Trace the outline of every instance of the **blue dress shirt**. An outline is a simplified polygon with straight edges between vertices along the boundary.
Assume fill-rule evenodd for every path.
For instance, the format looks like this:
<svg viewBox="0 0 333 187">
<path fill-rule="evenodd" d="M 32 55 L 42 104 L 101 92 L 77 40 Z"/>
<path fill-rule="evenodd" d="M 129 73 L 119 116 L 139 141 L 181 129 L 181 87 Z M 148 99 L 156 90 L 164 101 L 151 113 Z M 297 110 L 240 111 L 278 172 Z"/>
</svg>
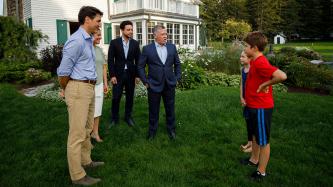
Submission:
<svg viewBox="0 0 333 187">
<path fill-rule="evenodd" d="M 156 42 L 155 41 L 155 46 L 159 57 L 163 64 L 165 64 L 167 57 L 167 49 L 165 45 L 161 45 Z"/>
<path fill-rule="evenodd" d="M 124 51 L 125 59 L 127 59 L 129 48 L 130 39 L 128 39 L 127 44 L 124 38 L 122 36 L 123 47 Z M 125 64 L 125 68 L 123 69 L 127 69 L 127 64 Z"/>
<path fill-rule="evenodd" d="M 58 67 L 57 72 L 58 76 L 69 76 L 73 79 L 82 80 L 96 80 L 97 77 L 95 63 L 95 53 L 93 45 L 93 37 L 86 32 L 81 26 L 74 34 L 73 33 L 65 44 L 63 50 L 63 55 L 60 66 Z"/>
</svg>

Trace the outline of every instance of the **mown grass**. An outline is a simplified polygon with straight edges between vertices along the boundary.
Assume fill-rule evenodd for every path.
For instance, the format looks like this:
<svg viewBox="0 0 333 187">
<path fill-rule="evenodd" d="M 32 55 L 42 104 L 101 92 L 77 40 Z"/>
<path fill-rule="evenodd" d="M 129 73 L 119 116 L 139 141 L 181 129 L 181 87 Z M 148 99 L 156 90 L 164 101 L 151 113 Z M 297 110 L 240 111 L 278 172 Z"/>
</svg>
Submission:
<svg viewBox="0 0 333 187">
<path fill-rule="evenodd" d="M 147 100 L 143 98 L 135 99 L 134 118 L 137 124 L 135 128 L 130 128 L 123 122 L 110 130 L 106 128 L 109 116 L 110 100 L 105 102 L 101 127 L 101 134 L 104 139 L 103 143 L 95 145 L 92 156 L 95 160 L 102 160 L 106 162 L 106 166 L 87 172 L 93 176 L 100 177 L 104 180 L 97 186 L 330 186 L 333 181 L 332 161 L 333 153 L 332 147 L 333 143 L 333 97 L 306 94 L 286 93 L 276 95 L 276 105 L 273 117 L 271 140 L 271 158 L 268 168 L 269 175 L 263 183 L 259 184 L 251 181 L 248 176 L 255 168 L 239 165 L 239 159 L 248 156 L 239 151 L 239 145 L 246 142 L 246 132 L 239 102 L 239 94 L 237 89 L 216 87 L 205 87 L 205 88 L 177 93 L 176 103 L 177 137 L 176 141 L 170 141 L 167 136 L 164 115 L 160 116 L 160 125 L 157 136 L 152 142 L 145 139 L 148 126 L 148 117 Z M 0 102 L 1 136 L 0 143 L 3 147 L 0 151 L 0 157 L 2 162 L 0 166 L 0 186 L 71 186 L 67 165 L 66 152 L 66 143 L 68 127 L 66 107 L 64 103 L 53 103 L 33 98 L 27 98 L 17 93 L 13 87 L 8 85 L 0 85 Z M 121 106 L 123 112 L 123 102 Z"/>
</svg>

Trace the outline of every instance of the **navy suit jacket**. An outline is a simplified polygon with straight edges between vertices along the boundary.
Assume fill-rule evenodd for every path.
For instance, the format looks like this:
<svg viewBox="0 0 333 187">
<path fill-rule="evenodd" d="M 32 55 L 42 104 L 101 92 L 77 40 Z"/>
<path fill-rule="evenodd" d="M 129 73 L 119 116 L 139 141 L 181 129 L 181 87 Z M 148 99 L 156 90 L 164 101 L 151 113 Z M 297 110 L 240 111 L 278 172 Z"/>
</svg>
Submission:
<svg viewBox="0 0 333 187">
<path fill-rule="evenodd" d="M 127 67 L 131 75 L 136 76 L 137 70 L 137 65 L 140 55 L 140 51 L 139 44 L 136 40 L 132 39 L 130 40 L 128 54 L 127 58 L 125 58 L 125 56 L 123 46 L 122 37 L 119 37 L 119 38 L 112 40 L 110 43 L 108 54 L 108 61 L 109 73 L 111 78 L 115 76 L 118 80 L 120 78 L 124 70 L 125 64 L 127 64 Z"/>
<path fill-rule="evenodd" d="M 166 84 L 169 88 L 174 88 L 179 80 L 181 79 L 181 66 L 178 54 L 175 45 L 168 43 L 166 44 L 167 50 L 167 59 L 164 65 L 159 57 L 156 49 L 155 42 L 150 44 L 143 47 L 142 53 L 139 60 L 138 67 L 138 74 L 140 78 L 144 84 L 148 84 L 150 89 L 154 92 L 161 92 Z M 145 67 L 147 63 L 148 67 L 148 76 L 146 76 Z"/>
</svg>

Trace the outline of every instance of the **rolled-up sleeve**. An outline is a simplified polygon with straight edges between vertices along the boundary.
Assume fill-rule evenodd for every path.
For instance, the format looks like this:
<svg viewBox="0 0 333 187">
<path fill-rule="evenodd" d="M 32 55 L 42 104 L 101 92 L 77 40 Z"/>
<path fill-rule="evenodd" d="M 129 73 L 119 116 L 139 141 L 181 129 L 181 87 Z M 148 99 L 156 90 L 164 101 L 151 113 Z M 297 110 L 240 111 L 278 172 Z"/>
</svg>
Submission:
<svg viewBox="0 0 333 187">
<path fill-rule="evenodd" d="M 75 39 L 77 40 L 71 40 L 66 43 L 63 50 L 63 56 L 60 65 L 57 70 L 58 77 L 59 76 L 70 76 L 73 70 L 73 68 L 79 57 L 82 45 L 79 39 Z"/>
</svg>

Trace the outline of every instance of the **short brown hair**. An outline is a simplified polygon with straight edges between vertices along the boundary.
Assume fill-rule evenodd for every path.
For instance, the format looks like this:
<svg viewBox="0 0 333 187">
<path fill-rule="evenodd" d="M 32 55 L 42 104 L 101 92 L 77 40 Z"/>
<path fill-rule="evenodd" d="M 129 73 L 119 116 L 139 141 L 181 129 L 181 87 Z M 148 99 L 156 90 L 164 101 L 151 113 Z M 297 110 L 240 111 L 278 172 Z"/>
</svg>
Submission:
<svg viewBox="0 0 333 187">
<path fill-rule="evenodd" d="M 128 21 L 125 21 L 121 22 L 120 27 L 121 30 L 124 30 L 126 25 L 130 25 L 133 26 L 133 23 L 132 22 L 127 20 Z"/>
<path fill-rule="evenodd" d="M 103 16 L 103 12 L 102 12 L 98 9 L 96 7 L 88 6 L 85 6 L 81 7 L 81 8 L 79 12 L 78 17 L 78 18 L 80 25 L 83 25 L 85 21 L 85 19 L 87 16 L 91 19 L 94 19 L 96 16 L 97 15 Z"/>
<path fill-rule="evenodd" d="M 244 40 L 247 44 L 248 43 L 251 47 L 252 48 L 256 46 L 260 52 L 264 51 L 265 48 L 268 42 L 267 38 L 264 34 L 259 31 L 256 31 L 248 33 Z"/>
</svg>

